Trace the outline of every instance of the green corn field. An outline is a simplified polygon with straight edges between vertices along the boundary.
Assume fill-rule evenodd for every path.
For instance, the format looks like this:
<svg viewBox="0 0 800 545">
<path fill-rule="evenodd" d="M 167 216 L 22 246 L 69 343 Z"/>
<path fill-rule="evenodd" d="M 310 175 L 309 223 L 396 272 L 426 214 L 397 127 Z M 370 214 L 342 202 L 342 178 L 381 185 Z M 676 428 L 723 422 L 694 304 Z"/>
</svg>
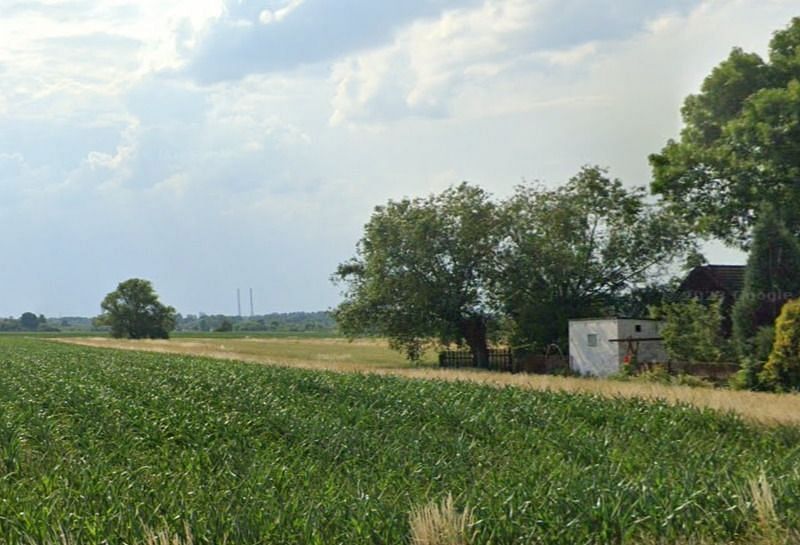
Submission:
<svg viewBox="0 0 800 545">
<path fill-rule="evenodd" d="M 776 516 L 784 529 L 800 530 L 800 429 L 757 427 L 730 415 L 635 400 L 611 400 L 585 395 L 541 393 L 464 384 L 277 368 L 199 358 L 72 347 L 38 339 L 0 338 L 0 544 L 141 544 L 147 531 L 191 532 L 195 544 L 410 544 L 409 514 L 422 505 L 452 496 L 456 508 L 473 511 L 470 532 L 472 544 L 549 544 L 678 543 L 697 538 L 716 543 L 730 543 L 758 530 L 759 519 L 747 486 L 764 471 L 774 496 Z"/>
</svg>

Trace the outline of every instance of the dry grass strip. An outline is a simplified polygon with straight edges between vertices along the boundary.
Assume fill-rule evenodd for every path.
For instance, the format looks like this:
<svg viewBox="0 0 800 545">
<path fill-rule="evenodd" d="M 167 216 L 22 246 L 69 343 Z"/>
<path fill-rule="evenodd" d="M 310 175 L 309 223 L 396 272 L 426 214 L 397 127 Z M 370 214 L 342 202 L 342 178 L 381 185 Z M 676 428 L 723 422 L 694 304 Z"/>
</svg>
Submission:
<svg viewBox="0 0 800 545">
<path fill-rule="evenodd" d="M 458 370 L 431 368 L 376 368 L 368 362 L 309 360 L 278 361 L 266 355 L 256 355 L 238 352 L 234 347 L 226 348 L 219 339 L 183 341 L 134 341 L 103 338 L 65 338 L 58 341 L 84 346 L 208 357 L 218 359 L 242 361 L 277 366 L 331 371 L 345 373 L 360 373 L 395 376 L 418 379 L 476 383 L 500 387 L 509 386 L 533 390 L 592 394 L 612 398 L 635 398 L 664 401 L 671 404 L 684 404 L 726 412 L 734 412 L 751 421 L 769 425 L 800 425 L 800 394 L 779 394 L 711 389 L 609 380 L 490 372 L 475 370 Z"/>
</svg>

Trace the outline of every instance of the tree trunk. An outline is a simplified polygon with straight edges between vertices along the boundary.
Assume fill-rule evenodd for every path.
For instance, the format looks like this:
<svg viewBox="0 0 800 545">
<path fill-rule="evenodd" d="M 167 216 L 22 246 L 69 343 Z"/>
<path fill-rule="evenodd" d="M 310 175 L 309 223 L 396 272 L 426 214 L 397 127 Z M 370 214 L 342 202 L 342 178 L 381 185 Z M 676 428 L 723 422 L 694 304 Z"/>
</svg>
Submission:
<svg viewBox="0 0 800 545">
<path fill-rule="evenodd" d="M 473 362 L 476 367 L 485 369 L 489 369 L 489 353 L 487 337 L 487 326 L 484 317 L 473 317 L 462 321 L 461 326 L 462 333 L 467 344 L 472 352 Z"/>
</svg>

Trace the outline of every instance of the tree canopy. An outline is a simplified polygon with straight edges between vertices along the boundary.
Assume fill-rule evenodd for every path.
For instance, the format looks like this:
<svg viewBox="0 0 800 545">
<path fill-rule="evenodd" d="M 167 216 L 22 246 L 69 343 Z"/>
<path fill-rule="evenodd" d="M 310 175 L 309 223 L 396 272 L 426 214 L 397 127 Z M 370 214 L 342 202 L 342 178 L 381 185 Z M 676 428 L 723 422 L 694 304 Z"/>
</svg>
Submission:
<svg viewBox="0 0 800 545">
<path fill-rule="evenodd" d="M 402 349 L 411 360 L 418 358 L 431 338 L 443 343 L 464 342 L 472 349 L 477 366 L 488 366 L 487 335 L 490 319 L 490 287 L 499 232 L 496 206 L 484 190 L 464 182 L 438 195 L 390 202 L 376 208 L 358 245 L 356 257 L 338 267 L 333 279 L 346 285 L 345 300 L 334 313 L 342 331 L 349 335 L 373 333 L 387 336 L 393 348 Z"/>
<path fill-rule="evenodd" d="M 568 319 L 618 312 L 620 306 L 629 307 L 633 299 L 652 297 L 653 286 L 646 286 L 676 258 L 692 246 L 679 219 L 645 203 L 645 190 L 641 188 L 626 189 L 620 180 L 609 178 L 605 171 L 596 167 L 586 167 L 559 189 L 549 190 L 535 185 L 521 186 L 504 205 L 505 223 L 508 227 L 507 237 L 501 251 L 497 291 L 504 311 L 512 320 L 511 342 L 518 345 L 566 344 Z"/>
<path fill-rule="evenodd" d="M 176 313 L 174 307 L 162 305 L 151 283 L 146 280 L 133 278 L 120 283 L 115 291 L 109 293 L 100 304 L 103 312 L 97 320 L 98 324 L 110 326 L 112 336 L 116 338 L 126 337 L 131 339 L 160 338 L 166 339 L 175 326 L 176 320 Z"/>
<path fill-rule="evenodd" d="M 25 330 L 34 331 L 38 329 L 40 324 L 40 320 L 38 316 L 31 312 L 25 312 L 20 316 L 19 321 L 21 327 Z"/>
<path fill-rule="evenodd" d="M 659 269 L 689 246 L 680 222 L 644 203 L 644 189 L 626 189 L 619 180 L 611 180 L 601 168 L 586 167 L 562 188 L 551 190 L 538 185 L 522 185 L 510 198 L 497 203 L 482 189 L 465 183 L 428 198 L 406 199 L 377 207 L 357 248 L 357 257 L 341 265 L 333 278 L 346 286 L 344 300 L 335 313 L 343 333 L 351 336 L 368 333 L 388 336 L 393 346 L 416 358 L 430 341 L 464 343 L 471 348 L 478 365 L 486 365 L 487 341 L 491 333 L 505 334 L 512 345 L 544 350 L 551 343 L 565 344 L 568 319 L 609 311 L 628 295 L 644 296 L 640 289 L 656 276 Z"/>
<path fill-rule="evenodd" d="M 699 94 L 687 97 L 682 112 L 685 125 L 678 141 L 670 140 L 661 152 L 650 157 L 654 178 L 652 190 L 663 197 L 673 210 L 692 221 L 699 234 L 716 237 L 730 244 L 747 248 L 751 229 L 758 219 L 759 204 L 764 200 L 777 203 L 790 231 L 797 236 L 800 231 L 800 18 L 795 18 L 788 27 L 776 33 L 771 41 L 767 60 L 737 48 L 705 79 Z"/>
</svg>

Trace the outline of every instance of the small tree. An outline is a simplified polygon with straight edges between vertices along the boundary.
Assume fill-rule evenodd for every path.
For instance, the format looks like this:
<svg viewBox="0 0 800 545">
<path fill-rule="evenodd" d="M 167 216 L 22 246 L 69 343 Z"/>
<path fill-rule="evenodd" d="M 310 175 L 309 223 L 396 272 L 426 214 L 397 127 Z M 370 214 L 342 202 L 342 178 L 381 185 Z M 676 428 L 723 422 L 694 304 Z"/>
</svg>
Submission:
<svg viewBox="0 0 800 545">
<path fill-rule="evenodd" d="M 98 324 L 111 326 L 111 335 L 116 338 L 126 337 L 131 339 L 158 338 L 166 339 L 174 328 L 176 323 L 176 313 L 174 308 L 160 303 L 150 281 L 133 278 L 119 284 L 116 290 L 108 294 L 100 304 L 104 312 L 97 320 Z"/>
<path fill-rule="evenodd" d="M 791 390 L 800 389 L 800 299 L 795 299 L 785 304 L 775 324 L 775 340 L 771 354 L 759 377 L 762 384 L 770 389 Z"/>
<path fill-rule="evenodd" d="M 652 313 L 653 317 L 664 320 L 665 324 L 661 331 L 667 353 L 673 361 L 693 363 L 702 362 L 719 362 L 726 358 L 730 352 L 727 348 L 727 343 L 722 335 L 722 321 L 721 302 L 715 298 L 707 306 L 695 299 L 689 301 L 666 304 L 654 309 Z"/>
</svg>

